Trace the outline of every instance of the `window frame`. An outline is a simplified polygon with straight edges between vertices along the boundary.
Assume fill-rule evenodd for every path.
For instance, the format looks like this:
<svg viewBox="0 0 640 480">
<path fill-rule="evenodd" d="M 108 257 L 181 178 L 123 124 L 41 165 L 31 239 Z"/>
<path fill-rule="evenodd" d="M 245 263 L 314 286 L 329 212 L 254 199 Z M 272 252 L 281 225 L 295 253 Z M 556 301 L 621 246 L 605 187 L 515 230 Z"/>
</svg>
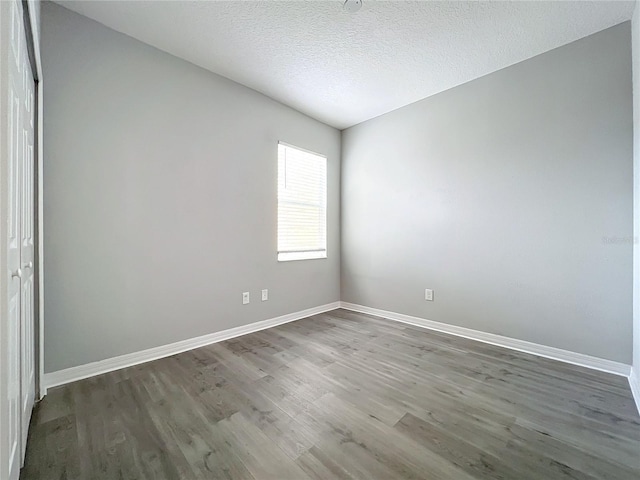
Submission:
<svg viewBox="0 0 640 480">
<path fill-rule="evenodd" d="M 277 167 L 276 176 L 276 256 L 278 262 L 284 262 L 308 260 L 328 259 L 328 169 L 329 165 L 327 156 L 323 154 L 278 140 L 276 151 L 276 163 Z M 299 251 L 279 251 L 280 224 L 279 218 L 280 202 L 280 188 L 279 184 L 280 174 L 280 146 L 295 150 L 324 159 L 324 185 L 325 189 L 323 197 L 324 199 L 324 249 L 320 249 Z"/>
</svg>

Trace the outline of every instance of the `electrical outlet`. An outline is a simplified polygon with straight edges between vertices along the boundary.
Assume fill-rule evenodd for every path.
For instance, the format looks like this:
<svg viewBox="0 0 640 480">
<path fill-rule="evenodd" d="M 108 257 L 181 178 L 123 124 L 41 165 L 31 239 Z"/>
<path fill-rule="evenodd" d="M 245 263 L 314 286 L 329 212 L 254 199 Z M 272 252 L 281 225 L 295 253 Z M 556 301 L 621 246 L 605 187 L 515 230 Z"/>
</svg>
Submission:
<svg viewBox="0 0 640 480">
<path fill-rule="evenodd" d="M 262 292 L 262 301 L 267 301 L 268 299 L 268 289 L 263 289 Z"/>
<path fill-rule="evenodd" d="M 428 301 L 433 301 L 433 290 L 431 289 L 425 289 L 425 300 Z"/>
<path fill-rule="evenodd" d="M 250 302 L 250 293 L 248 292 L 243 292 L 242 297 L 242 301 L 243 305 L 245 304 L 249 304 Z"/>
</svg>

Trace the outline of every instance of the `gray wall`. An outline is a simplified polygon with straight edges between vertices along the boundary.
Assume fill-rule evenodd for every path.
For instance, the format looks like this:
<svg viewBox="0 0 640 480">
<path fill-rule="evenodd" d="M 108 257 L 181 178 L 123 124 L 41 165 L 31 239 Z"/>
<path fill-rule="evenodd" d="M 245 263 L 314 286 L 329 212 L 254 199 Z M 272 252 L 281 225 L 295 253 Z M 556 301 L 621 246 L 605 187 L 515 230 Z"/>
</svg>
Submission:
<svg viewBox="0 0 640 480">
<path fill-rule="evenodd" d="M 340 133 L 258 93 L 171 56 L 53 4 L 45 3 L 42 8 L 42 40 L 45 86 L 44 122 L 45 314 L 45 370 L 49 372 L 226 329 L 339 300 L 339 213 Z M 276 262 L 276 177 L 278 140 L 327 155 L 329 164 L 329 259 L 280 263 Z M 269 288 L 270 300 L 263 303 L 258 296 L 261 288 Z M 251 305 L 241 305 L 242 291 L 251 291 Z"/>
<path fill-rule="evenodd" d="M 631 48 L 630 23 L 625 23 L 343 131 L 342 170 L 342 300 L 502 335 L 630 364 L 631 360 L 632 302 L 632 215 L 633 199 Z M 435 302 L 424 301 L 424 288 L 435 289 Z"/>
</svg>

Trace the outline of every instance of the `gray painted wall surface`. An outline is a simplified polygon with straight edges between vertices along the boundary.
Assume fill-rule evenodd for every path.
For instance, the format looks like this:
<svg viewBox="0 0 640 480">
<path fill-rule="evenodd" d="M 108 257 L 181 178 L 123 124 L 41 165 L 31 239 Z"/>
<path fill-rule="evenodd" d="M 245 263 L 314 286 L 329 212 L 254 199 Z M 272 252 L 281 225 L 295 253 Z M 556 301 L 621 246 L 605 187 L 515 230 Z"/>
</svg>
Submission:
<svg viewBox="0 0 640 480">
<path fill-rule="evenodd" d="M 631 52 L 630 23 L 625 23 L 343 131 L 342 160 L 342 300 L 502 335 L 630 364 L 632 352 L 632 223 L 633 189 Z M 435 302 L 424 301 L 424 288 L 435 289 Z"/>
<path fill-rule="evenodd" d="M 44 148 L 45 262 L 46 372 L 50 372 L 262 320 L 339 300 L 339 213 L 340 133 L 260 94 L 166 54 L 47 1 L 42 8 L 42 43 L 45 81 Z M 276 262 L 276 177 L 278 140 L 327 155 L 329 164 L 329 259 L 280 263 Z M 261 303 L 259 295 L 261 288 L 269 288 L 270 300 Z M 251 304 L 241 305 L 242 291 L 251 291 Z"/>
</svg>

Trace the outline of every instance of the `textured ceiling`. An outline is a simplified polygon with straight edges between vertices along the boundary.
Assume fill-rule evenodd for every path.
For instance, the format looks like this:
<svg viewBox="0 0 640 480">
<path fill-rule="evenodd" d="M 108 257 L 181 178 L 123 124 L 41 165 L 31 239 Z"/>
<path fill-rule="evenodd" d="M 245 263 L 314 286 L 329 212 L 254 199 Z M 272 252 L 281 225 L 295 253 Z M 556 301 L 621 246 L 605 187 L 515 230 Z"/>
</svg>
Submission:
<svg viewBox="0 0 640 480">
<path fill-rule="evenodd" d="M 348 15 L 337 0 L 322 1 L 154 1 L 59 1 L 62 5 L 126 34 L 247 86 L 326 123 L 341 129 L 361 122 L 630 19 L 634 2 L 616 1 L 593 2 L 489 1 L 455 2 L 364 0 L 362 10 Z"/>
</svg>

